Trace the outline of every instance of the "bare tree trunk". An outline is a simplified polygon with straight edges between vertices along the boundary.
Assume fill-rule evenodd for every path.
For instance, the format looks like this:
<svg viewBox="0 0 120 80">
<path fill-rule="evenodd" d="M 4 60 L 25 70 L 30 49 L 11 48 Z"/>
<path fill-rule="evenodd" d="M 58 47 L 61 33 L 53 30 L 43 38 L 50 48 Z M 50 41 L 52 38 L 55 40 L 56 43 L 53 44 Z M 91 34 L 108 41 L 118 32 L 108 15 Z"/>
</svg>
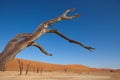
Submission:
<svg viewBox="0 0 120 80">
<path fill-rule="evenodd" d="M 27 66 L 25 75 L 27 75 L 29 71 L 30 66 L 30 62 Z"/>
<path fill-rule="evenodd" d="M 23 67 L 23 63 L 19 58 L 18 63 L 19 67 L 20 75 L 22 75 Z"/>
<path fill-rule="evenodd" d="M 3 72 L 6 71 L 6 67 L 7 67 L 4 63 Z"/>
<path fill-rule="evenodd" d="M 52 56 L 52 54 L 47 53 L 42 46 L 41 46 L 34 41 L 43 35 L 43 34 L 48 33 L 54 33 L 60 36 L 65 39 L 71 43 L 77 44 L 86 49 L 90 50 L 90 51 L 94 50 L 94 48 L 87 46 L 86 46 L 81 43 L 74 40 L 68 38 L 56 30 L 49 30 L 47 29 L 48 27 L 49 26 L 56 22 L 59 22 L 63 20 L 73 20 L 71 19 L 76 18 L 80 15 L 76 14 L 72 16 L 67 16 L 68 13 L 72 11 L 74 11 L 74 7 L 73 9 L 69 9 L 64 12 L 63 13 L 63 14 L 58 17 L 47 21 L 40 24 L 37 29 L 33 32 L 29 34 L 21 33 L 20 33 L 13 38 L 9 41 L 5 48 L 0 55 L 0 63 L 1 67 L 0 65 L 0 70 L 2 70 L 4 66 L 2 65 L 10 61 L 15 58 L 15 57 L 19 52 L 25 48 L 30 46 L 34 46 L 40 49 L 45 55 Z"/>
<path fill-rule="evenodd" d="M 5 64 L 1 64 L 0 62 L 0 71 L 5 71 Z"/>
<path fill-rule="evenodd" d="M 68 70 L 66 64 L 64 67 L 64 72 L 68 72 L 66 71 Z"/>
<path fill-rule="evenodd" d="M 39 73 L 39 67 L 37 67 L 37 73 Z"/>
<path fill-rule="evenodd" d="M 41 71 L 41 75 L 42 77 L 43 69 L 43 68 L 41 66 L 40 73 Z"/>
</svg>

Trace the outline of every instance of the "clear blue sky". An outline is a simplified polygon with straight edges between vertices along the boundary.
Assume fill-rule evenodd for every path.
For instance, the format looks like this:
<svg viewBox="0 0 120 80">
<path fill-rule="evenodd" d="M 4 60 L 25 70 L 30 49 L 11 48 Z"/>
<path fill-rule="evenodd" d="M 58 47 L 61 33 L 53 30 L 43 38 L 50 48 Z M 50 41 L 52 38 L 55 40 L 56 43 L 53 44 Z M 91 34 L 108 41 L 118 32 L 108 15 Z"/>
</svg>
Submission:
<svg viewBox="0 0 120 80">
<path fill-rule="evenodd" d="M 49 63 L 62 64 L 82 64 L 90 67 L 103 68 L 120 68 L 120 15 L 120 0 L 0 0 L 0 51 L 2 51 L 7 43 L 12 38 L 17 34 L 21 32 L 25 33 L 29 33 L 34 31 L 40 23 L 45 21 L 56 17 L 62 14 L 63 11 L 70 8 L 77 8 L 74 12 L 69 14 L 71 15 L 75 13 L 79 13 L 80 17 L 76 19 L 74 19 L 70 21 L 64 21 L 57 23 L 55 23 L 51 29 L 57 29 L 62 33 L 70 38 L 81 42 L 85 44 L 96 48 L 97 49 L 93 52 L 88 51 L 77 45 L 68 43 L 67 41 L 58 36 L 54 34 L 46 34 L 39 38 L 36 42 L 42 45 L 48 52 L 53 54 L 53 56 L 51 57 L 46 56 L 41 53 L 36 47 L 30 47 L 25 49 L 19 53 L 16 57 L 26 59 L 40 61 Z"/>
</svg>

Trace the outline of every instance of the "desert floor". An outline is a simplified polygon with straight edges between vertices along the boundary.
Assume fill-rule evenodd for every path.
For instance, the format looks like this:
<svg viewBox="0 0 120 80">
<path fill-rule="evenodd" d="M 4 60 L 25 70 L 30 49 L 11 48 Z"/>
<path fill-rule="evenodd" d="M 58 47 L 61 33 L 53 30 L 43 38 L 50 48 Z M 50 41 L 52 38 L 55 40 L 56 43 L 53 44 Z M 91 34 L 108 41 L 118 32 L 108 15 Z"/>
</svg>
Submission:
<svg viewBox="0 0 120 80">
<path fill-rule="evenodd" d="M 28 75 L 24 75 L 26 73 L 24 71 L 22 76 L 21 74 L 20 76 L 18 71 L 6 71 L 4 72 L 0 72 L 0 80 L 120 80 L 120 72 L 114 72 L 98 71 L 91 71 L 87 72 L 89 71 L 79 72 L 44 72 L 41 74 L 42 73 L 29 72 Z"/>
</svg>

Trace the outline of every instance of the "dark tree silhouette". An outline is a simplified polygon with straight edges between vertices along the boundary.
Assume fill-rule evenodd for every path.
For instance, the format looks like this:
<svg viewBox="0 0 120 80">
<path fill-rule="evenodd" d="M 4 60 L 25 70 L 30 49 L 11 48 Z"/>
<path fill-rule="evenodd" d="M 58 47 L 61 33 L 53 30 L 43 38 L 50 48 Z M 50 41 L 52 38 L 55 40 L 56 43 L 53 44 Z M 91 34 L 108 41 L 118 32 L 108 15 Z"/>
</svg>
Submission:
<svg viewBox="0 0 120 80">
<path fill-rule="evenodd" d="M 73 9 L 69 9 L 64 12 L 63 13 L 63 14 L 58 17 L 47 21 L 40 24 L 34 32 L 28 34 L 22 33 L 20 33 L 10 40 L 3 51 L 1 52 L 0 57 L 0 70 L 3 70 L 4 66 L 4 64 L 10 61 L 15 58 L 15 57 L 19 52 L 25 48 L 30 46 L 34 46 L 40 49 L 44 54 L 48 56 L 52 56 L 52 54 L 50 54 L 44 50 L 45 49 L 34 41 L 39 38 L 41 36 L 46 33 L 54 33 L 65 39 L 71 43 L 77 44 L 86 49 L 90 50 L 90 51 L 94 50 L 94 48 L 87 46 L 86 46 L 83 44 L 74 40 L 68 38 L 62 34 L 58 31 L 56 30 L 48 30 L 48 26 L 52 25 L 53 23 L 62 21 L 63 20 L 73 20 L 71 19 L 76 18 L 80 15 L 76 14 L 72 16 L 67 16 L 68 13 L 72 11 L 74 11 L 74 7 Z"/>
<path fill-rule="evenodd" d="M 38 66 L 36 71 L 37 71 L 38 74 L 39 72 L 39 68 Z"/>
</svg>

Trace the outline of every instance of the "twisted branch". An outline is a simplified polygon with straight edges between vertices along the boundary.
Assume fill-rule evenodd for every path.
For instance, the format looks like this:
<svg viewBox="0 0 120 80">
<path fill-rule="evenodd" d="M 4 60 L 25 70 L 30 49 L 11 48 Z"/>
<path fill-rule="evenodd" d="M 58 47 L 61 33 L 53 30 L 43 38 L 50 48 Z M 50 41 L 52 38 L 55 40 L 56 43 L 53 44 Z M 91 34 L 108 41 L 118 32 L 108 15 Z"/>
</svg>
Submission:
<svg viewBox="0 0 120 80">
<path fill-rule="evenodd" d="M 90 51 L 94 50 L 96 49 L 88 46 L 86 46 L 79 42 L 74 40 L 70 39 L 62 34 L 56 30 L 47 30 L 48 33 L 54 33 L 65 39 L 71 43 L 77 44 L 86 49 Z"/>
<path fill-rule="evenodd" d="M 41 52 L 48 56 L 52 56 L 52 54 L 50 54 L 47 52 L 46 52 L 44 48 L 38 44 L 34 42 L 29 46 L 34 46 L 38 48 L 39 48 L 39 50 L 43 51 Z"/>
</svg>

